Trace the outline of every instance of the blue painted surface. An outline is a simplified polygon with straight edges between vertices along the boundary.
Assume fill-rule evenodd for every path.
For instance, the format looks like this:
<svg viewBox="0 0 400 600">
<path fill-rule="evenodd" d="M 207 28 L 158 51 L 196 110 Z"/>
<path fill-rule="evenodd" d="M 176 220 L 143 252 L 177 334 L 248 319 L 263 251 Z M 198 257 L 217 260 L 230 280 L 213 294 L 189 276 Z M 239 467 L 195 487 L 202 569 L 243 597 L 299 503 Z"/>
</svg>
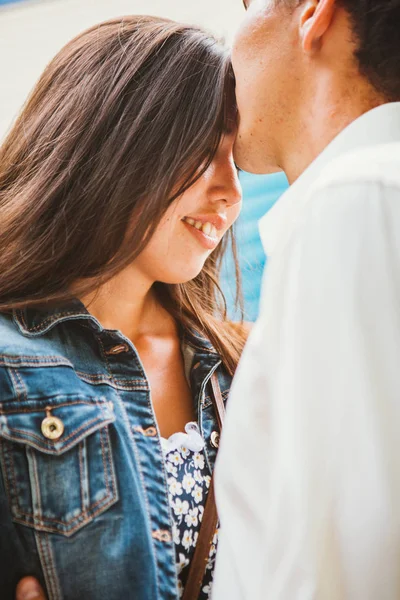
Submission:
<svg viewBox="0 0 400 600">
<path fill-rule="evenodd" d="M 10 4 L 23 1 L 24 0 L 0 0 L 0 6 L 3 5 Z"/>
<path fill-rule="evenodd" d="M 243 189 L 243 208 L 236 227 L 243 288 L 245 304 L 245 320 L 254 321 L 258 316 L 261 281 L 266 259 L 258 231 L 258 221 L 275 203 L 288 186 L 286 176 L 282 173 L 267 175 L 253 175 L 243 172 L 240 176 Z M 222 286 L 227 299 L 230 315 L 235 319 L 234 302 L 234 276 L 233 263 L 229 255 L 222 274 Z"/>
</svg>

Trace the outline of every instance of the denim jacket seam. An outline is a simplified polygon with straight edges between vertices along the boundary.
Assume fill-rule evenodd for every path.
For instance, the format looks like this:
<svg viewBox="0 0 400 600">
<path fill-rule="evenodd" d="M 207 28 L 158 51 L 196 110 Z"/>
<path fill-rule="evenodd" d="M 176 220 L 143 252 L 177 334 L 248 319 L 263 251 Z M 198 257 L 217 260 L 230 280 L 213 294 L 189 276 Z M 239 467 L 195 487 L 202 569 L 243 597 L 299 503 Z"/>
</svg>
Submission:
<svg viewBox="0 0 400 600">
<path fill-rule="evenodd" d="M 100 440 L 102 456 L 103 467 L 104 471 L 106 488 L 107 495 L 109 495 L 109 490 L 108 471 L 106 461 L 104 444 L 103 435 L 103 431 L 100 431 Z"/>
<path fill-rule="evenodd" d="M 83 451 L 84 439 L 78 446 L 79 465 L 80 481 L 80 491 L 81 501 L 83 516 L 87 519 L 87 510 L 86 506 L 84 489 L 83 484 L 84 477 L 85 475 L 83 461 L 84 463 Z"/>
<path fill-rule="evenodd" d="M 19 353 L 18 354 L 0 353 L 0 357 L 9 358 L 9 359 L 13 359 L 13 358 L 17 360 L 26 358 L 28 359 L 35 360 L 58 359 L 62 358 L 58 355 L 26 355 Z M 65 360 L 67 359 L 62 359 Z M 70 364 L 72 363 L 67 363 Z"/>
<path fill-rule="evenodd" d="M 18 495 L 16 492 L 16 482 L 15 467 L 13 458 L 11 453 L 8 453 L 6 446 L 4 441 L 0 440 L 0 457 L 2 465 L 3 465 L 4 479 L 6 490 L 10 505 L 11 506 L 15 505 L 18 511 L 20 510 Z M 13 489 L 13 494 L 10 488 L 10 484 L 9 479 L 7 475 L 9 473 L 12 481 Z"/>
<path fill-rule="evenodd" d="M 142 391 L 145 390 L 149 390 L 149 386 L 143 383 L 143 380 L 139 379 L 117 381 L 108 375 L 88 374 L 84 372 L 79 370 L 75 370 L 75 372 L 78 376 L 80 378 L 94 384 L 98 383 L 100 385 L 104 383 L 109 385 L 114 388 L 122 389 L 131 391 L 138 390 Z"/>
<path fill-rule="evenodd" d="M 35 536 L 38 548 L 38 552 L 41 560 L 43 574 L 45 578 L 47 588 L 52 600 L 61 600 L 60 588 L 57 576 L 55 571 L 53 558 L 47 534 L 44 532 L 35 531 Z"/>
<path fill-rule="evenodd" d="M 0 414 L 27 413 L 37 412 L 38 408 L 21 408 L 17 405 L 13 405 L 13 408 L 5 410 L 1 410 L 4 404 L 0 402 Z M 66 402 L 53 406 L 52 410 L 59 408 L 68 406 L 68 407 L 81 404 L 92 405 L 94 401 L 86 400 L 73 400 L 75 401 Z M 103 413 L 107 407 L 108 403 L 104 400 L 100 400 L 96 399 L 94 403 Z M 49 403 L 56 398 L 63 398 L 67 394 L 58 394 L 54 396 L 49 396 L 45 398 L 45 402 Z"/>
<path fill-rule="evenodd" d="M 81 514 L 66 521 L 62 521 L 59 519 L 43 516 L 39 520 L 44 524 L 34 524 L 34 529 L 40 531 L 50 531 L 56 533 L 60 533 L 60 529 L 56 527 L 51 527 L 45 524 L 48 522 L 57 524 L 69 528 L 72 523 L 79 521 L 76 525 L 69 529 L 68 535 L 70 535 L 95 518 L 103 509 L 107 507 L 113 502 L 114 498 L 112 495 L 108 494 L 108 496 L 105 496 L 92 505 L 91 506 L 90 514 L 86 514 L 86 519 L 83 523 L 81 519 Z M 34 519 L 36 518 L 33 513 L 20 510 L 19 514 L 23 517 Z M 21 519 L 15 518 L 15 521 L 27 526 L 26 522 Z M 91 511 L 95 508 L 97 509 L 93 512 Z"/>
<path fill-rule="evenodd" d="M 17 354 L 19 355 L 1 354 L 0 352 L 0 365 L 11 368 L 22 367 L 41 367 L 39 366 L 47 367 L 50 365 L 73 367 L 72 363 L 68 360 L 55 355 L 45 356 L 36 356 Z"/>
<path fill-rule="evenodd" d="M 66 537 L 69 537 L 84 526 L 93 520 L 97 515 L 101 513 L 114 503 L 115 499 L 112 495 L 108 497 L 105 497 L 93 504 L 92 508 L 96 508 L 95 512 L 90 512 L 85 521 L 80 520 L 76 525 L 70 528 L 70 524 L 79 519 L 79 516 L 64 522 L 53 518 L 45 517 L 42 519 L 43 523 L 49 522 L 58 524 L 64 527 L 68 527 L 69 529 Z M 60 528 L 55 526 L 51 526 L 44 524 L 34 524 L 33 528 L 36 531 L 60 534 Z M 20 516 L 32 519 L 34 518 L 32 514 L 20 510 Z M 30 526 L 23 519 L 13 518 L 14 522 L 21 524 L 24 526 Z"/>
<path fill-rule="evenodd" d="M 55 600 L 59 600 L 61 597 L 61 593 L 60 586 L 57 574 L 54 563 L 54 559 L 52 550 L 48 535 L 45 531 L 43 534 L 44 541 L 47 547 L 48 559 L 49 564 L 51 573 L 51 577 L 54 588 L 53 594 L 56 596 Z"/>
<path fill-rule="evenodd" d="M 18 402 L 22 401 L 27 400 L 27 390 L 21 378 L 16 369 L 7 369 L 14 389 L 14 393 Z"/>
<path fill-rule="evenodd" d="M 122 383 L 115 382 L 115 385 L 110 387 L 113 387 L 113 389 L 119 389 L 123 391 L 145 391 L 149 392 L 150 390 L 149 386 L 144 385 L 140 386 L 138 385 L 132 386 L 128 385 L 124 386 L 125 385 L 121 382 Z"/>
<path fill-rule="evenodd" d="M 28 391 L 26 386 L 18 370 L 16 369 L 15 368 L 14 373 L 14 374 L 18 382 L 18 387 L 19 387 L 21 391 L 20 393 L 22 402 L 23 401 L 27 401 L 28 397 Z"/>
<path fill-rule="evenodd" d="M 64 367 L 73 369 L 73 365 L 64 361 L 51 361 L 27 361 L 13 362 L 9 360 L 2 360 L 0 356 L 0 367 L 3 367 L 7 369 L 26 368 L 45 368 L 45 369 L 57 367 Z"/>
<path fill-rule="evenodd" d="M 105 462 L 110 469 L 111 483 L 111 487 L 110 498 L 116 497 L 118 494 L 116 479 L 116 475 L 112 458 L 112 450 L 110 441 L 110 437 L 108 433 L 107 426 L 102 431 L 104 432 L 105 442 L 107 443 L 108 451 L 108 461 L 106 456 L 105 458 Z M 109 474 L 107 469 L 106 477 L 107 481 L 106 486 L 108 486 L 108 478 Z M 100 436 L 103 434 L 100 432 Z"/>
<path fill-rule="evenodd" d="M 41 522 L 43 519 L 42 515 L 41 494 L 38 479 L 37 464 L 35 455 L 31 448 L 28 448 L 27 451 L 29 455 L 32 462 L 33 470 L 33 477 L 34 485 L 36 493 L 37 509 L 37 517 L 35 514 L 36 510 L 32 506 L 32 515 L 34 519 L 38 518 Z"/>
<path fill-rule="evenodd" d="M 52 589 L 52 582 L 49 575 L 48 569 L 47 558 L 45 554 L 43 543 L 43 536 L 42 532 L 35 531 L 35 538 L 38 551 L 39 558 L 43 574 L 46 583 L 47 591 L 52 595 L 53 590 Z"/>
</svg>

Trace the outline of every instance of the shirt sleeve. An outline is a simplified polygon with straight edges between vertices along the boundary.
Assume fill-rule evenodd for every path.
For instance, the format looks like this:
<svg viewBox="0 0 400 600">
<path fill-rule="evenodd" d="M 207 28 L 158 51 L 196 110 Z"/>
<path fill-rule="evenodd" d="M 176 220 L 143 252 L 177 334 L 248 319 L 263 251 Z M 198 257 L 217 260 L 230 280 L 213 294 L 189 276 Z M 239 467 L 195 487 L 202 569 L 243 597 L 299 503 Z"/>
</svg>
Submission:
<svg viewBox="0 0 400 600">
<path fill-rule="evenodd" d="M 274 273 L 276 289 L 268 289 L 268 273 L 265 293 L 282 292 L 276 324 L 271 328 L 269 320 L 260 321 L 258 361 L 263 362 L 268 344 L 274 342 L 271 352 L 276 352 L 274 372 L 268 375 L 268 385 L 258 387 L 257 404 L 268 404 L 268 430 L 264 473 L 258 475 L 268 481 L 262 532 L 264 538 L 258 591 L 265 590 L 265 598 L 284 600 L 311 598 L 323 600 L 393 600 L 400 596 L 400 190 L 379 184 L 346 183 L 316 190 L 288 247 L 278 275 Z"/>
</svg>

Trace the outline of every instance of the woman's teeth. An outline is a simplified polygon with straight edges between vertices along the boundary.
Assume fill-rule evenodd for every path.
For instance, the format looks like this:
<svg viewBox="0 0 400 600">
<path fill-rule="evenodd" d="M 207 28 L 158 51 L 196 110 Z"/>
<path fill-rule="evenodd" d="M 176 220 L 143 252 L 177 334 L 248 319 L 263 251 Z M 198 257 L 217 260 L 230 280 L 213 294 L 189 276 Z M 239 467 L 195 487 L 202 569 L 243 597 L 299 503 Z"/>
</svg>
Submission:
<svg viewBox="0 0 400 600">
<path fill-rule="evenodd" d="M 203 223 L 199 221 L 197 221 L 191 218 L 184 218 L 183 220 L 189 224 L 190 225 L 201 231 L 206 235 L 213 238 L 217 238 L 217 230 L 215 226 L 209 222 Z"/>
</svg>

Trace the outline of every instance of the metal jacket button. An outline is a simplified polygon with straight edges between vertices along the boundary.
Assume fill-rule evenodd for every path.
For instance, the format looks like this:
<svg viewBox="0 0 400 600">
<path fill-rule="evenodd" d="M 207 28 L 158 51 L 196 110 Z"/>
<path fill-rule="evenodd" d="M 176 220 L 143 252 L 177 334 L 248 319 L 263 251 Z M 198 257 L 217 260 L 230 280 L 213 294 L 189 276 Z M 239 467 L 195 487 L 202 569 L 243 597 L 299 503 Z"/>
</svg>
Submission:
<svg viewBox="0 0 400 600">
<path fill-rule="evenodd" d="M 218 448 L 219 446 L 220 439 L 220 435 L 217 431 L 213 431 L 211 435 L 211 444 L 214 448 Z"/>
<path fill-rule="evenodd" d="M 42 433 L 45 438 L 55 441 L 59 439 L 62 435 L 64 431 L 64 425 L 62 421 L 58 418 L 53 416 L 48 416 L 42 421 L 41 428 Z"/>
</svg>

